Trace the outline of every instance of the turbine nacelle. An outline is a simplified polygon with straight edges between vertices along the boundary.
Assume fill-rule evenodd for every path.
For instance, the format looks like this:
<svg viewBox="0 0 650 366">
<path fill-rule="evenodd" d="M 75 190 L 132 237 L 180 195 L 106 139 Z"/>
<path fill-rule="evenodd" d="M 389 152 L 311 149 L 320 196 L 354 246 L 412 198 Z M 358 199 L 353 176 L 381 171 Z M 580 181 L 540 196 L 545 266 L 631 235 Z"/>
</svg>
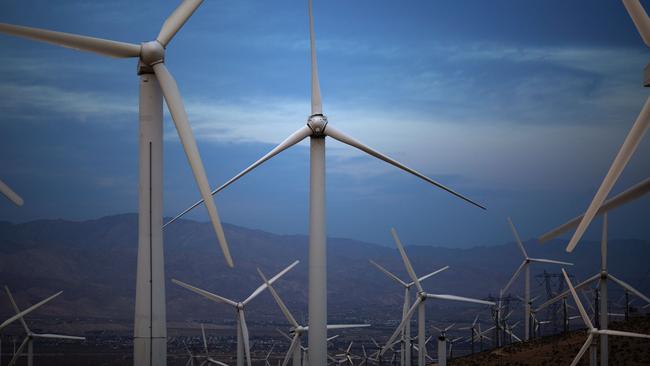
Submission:
<svg viewBox="0 0 650 366">
<path fill-rule="evenodd" d="M 159 63 L 164 62 L 165 48 L 159 41 L 155 40 L 153 41 L 145 42 L 141 44 L 140 61 L 144 64 L 148 66 L 152 66 Z"/>
<path fill-rule="evenodd" d="M 328 120 L 326 116 L 322 114 L 314 114 L 309 117 L 307 122 L 307 126 L 313 131 L 313 136 L 323 136 L 325 135 L 324 131 L 328 122 Z"/>
</svg>

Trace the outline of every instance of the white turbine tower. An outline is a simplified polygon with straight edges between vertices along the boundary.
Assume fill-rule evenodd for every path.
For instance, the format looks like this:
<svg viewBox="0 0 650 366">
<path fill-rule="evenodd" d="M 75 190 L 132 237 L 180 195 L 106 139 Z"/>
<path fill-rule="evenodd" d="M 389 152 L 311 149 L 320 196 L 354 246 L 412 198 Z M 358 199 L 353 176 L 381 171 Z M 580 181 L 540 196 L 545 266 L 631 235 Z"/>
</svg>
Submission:
<svg viewBox="0 0 650 366">
<path fill-rule="evenodd" d="M 293 357 L 293 366 L 301 366 L 301 348 L 302 338 L 309 330 L 309 326 L 304 326 L 300 325 L 288 309 L 283 301 L 272 286 L 272 280 L 268 280 L 258 267 L 258 272 L 266 286 L 287 320 L 291 325 L 290 334 L 293 334 L 293 337 L 288 337 L 291 341 L 289 349 L 283 361 L 282 366 L 286 366 L 290 358 Z M 370 326 L 370 324 L 334 324 L 332 325 L 326 324 L 326 330 L 342 329 L 366 327 Z M 309 360 L 311 365 L 314 361 L 311 357 L 311 347 L 307 347 L 310 353 Z M 330 339 L 334 339 L 335 337 L 326 338 L 326 344 Z"/>
<path fill-rule="evenodd" d="M 23 199 L 5 183 L 1 180 L 0 181 L 0 191 L 3 195 L 17 206 L 22 206 L 24 203 Z"/>
<path fill-rule="evenodd" d="M 646 179 L 603 203 L 595 215 L 603 215 L 603 225 L 601 243 L 601 260 L 599 273 L 576 285 L 576 289 L 580 289 L 596 281 L 599 281 L 599 308 L 600 312 L 599 317 L 600 329 L 607 329 L 609 313 L 608 308 L 608 280 L 611 280 L 650 304 L 650 299 L 628 284 L 609 273 L 607 267 L 607 251 L 608 223 L 607 216 L 608 212 L 616 208 L 641 197 L 650 191 L 650 177 Z M 540 236 L 539 241 L 543 243 L 559 236 L 578 225 L 585 216 L 581 215 L 565 223 Z M 608 341 L 606 332 L 600 335 L 600 346 L 601 366 L 607 366 L 608 362 Z M 568 294 L 568 290 L 545 302 L 536 309 L 536 312 L 559 300 Z"/>
<path fill-rule="evenodd" d="M 310 330 L 309 335 L 309 344 L 312 366 L 325 366 L 327 362 L 326 345 L 327 303 L 326 268 L 326 223 L 325 186 L 325 138 L 330 137 L 355 148 L 407 172 L 464 200 L 480 208 L 486 209 L 479 204 L 424 175 L 369 147 L 335 128 L 323 113 L 317 67 L 312 2 L 308 0 L 309 16 L 311 60 L 311 112 L 306 125 L 299 129 L 257 161 L 216 189 L 211 194 L 216 194 L 263 163 L 290 147 L 309 137 L 310 141 L 309 226 L 309 295 L 308 306 Z M 202 203 L 201 199 L 164 225 L 169 224 Z"/>
<path fill-rule="evenodd" d="M 650 98 L 648 98 L 636 120 L 623 143 L 593 199 L 586 211 L 575 232 L 569 242 L 566 248 L 567 252 L 572 252 L 597 213 L 640 143 L 645 133 L 650 125 Z M 633 21 L 645 44 L 650 48 L 650 19 L 643 7 L 638 0 L 622 0 L 623 4 Z M 650 86 L 649 76 L 645 74 L 644 86 Z"/>
<path fill-rule="evenodd" d="M 403 287 L 404 287 L 404 300 L 402 314 L 403 319 L 410 307 L 410 295 L 409 290 L 413 287 L 415 282 L 412 281 L 407 283 L 380 265 L 370 259 L 369 262 L 385 274 Z M 411 345 L 410 341 L 411 337 L 410 324 L 408 321 L 404 328 L 401 345 L 402 349 L 401 356 L 401 365 L 407 366 L 411 366 Z M 417 279 L 421 282 L 449 268 L 449 266 L 446 266 Z"/>
<path fill-rule="evenodd" d="M 249 339 L 249 334 L 244 312 L 246 305 L 261 293 L 268 287 L 267 283 L 262 284 L 243 301 L 237 302 L 196 287 L 172 278 L 172 282 L 178 285 L 218 303 L 223 303 L 231 306 L 235 309 L 237 329 L 237 366 L 244 366 L 244 352 L 245 354 L 247 366 L 251 366 L 250 348 Z M 269 282 L 273 283 L 298 264 L 300 261 L 295 261 L 273 277 Z"/>
<path fill-rule="evenodd" d="M 481 304 L 494 306 L 497 305 L 493 302 L 452 295 L 440 294 L 431 294 L 424 291 L 407 256 L 394 228 L 390 230 L 404 263 L 407 272 L 415 284 L 418 291 L 416 300 L 415 301 L 400 324 L 386 343 L 388 345 L 392 344 L 396 337 L 401 333 L 407 322 L 409 322 L 416 309 L 418 310 L 418 335 L 419 349 L 424 351 L 418 353 L 418 366 L 424 366 L 426 359 L 426 350 L 425 345 L 426 341 L 425 330 L 425 301 L 428 299 L 433 299 L 457 301 Z M 388 348 L 383 348 L 381 353 L 382 355 Z"/>
<path fill-rule="evenodd" d="M 18 359 L 21 355 L 26 345 L 27 347 L 27 366 L 33 366 L 33 342 L 35 338 L 50 339 L 82 340 L 85 340 L 85 337 L 81 337 L 64 335 L 55 334 L 35 333 L 31 331 L 24 319 L 9 289 L 6 285 L 5 290 L 16 313 L 19 317 L 19 319 L 25 331 L 26 335 L 23 341 L 18 348 L 9 364 L 11 366 L 15 365 Z M 51 299 L 59 294 L 57 294 L 49 298 Z M 49 299 L 44 300 L 49 302 Z"/>
<path fill-rule="evenodd" d="M 530 264 L 534 262 L 539 263 L 546 263 L 564 265 L 574 265 L 571 263 L 546 259 L 529 257 L 525 249 L 518 233 L 511 219 L 508 216 L 508 222 L 511 229 L 517 245 L 521 251 L 524 258 L 521 264 L 515 272 L 501 292 L 501 295 L 505 295 L 511 286 L 523 270 L 524 272 L 524 308 L 525 330 L 524 339 L 529 340 L 530 328 L 531 300 L 530 297 Z"/>
<path fill-rule="evenodd" d="M 447 333 L 450 329 L 454 327 L 455 324 L 452 324 L 444 328 L 439 328 L 434 325 L 432 327 L 440 333 L 437 339 L 437 366 L 447 366 L 447 343 L 448 339 L 447 337 Z"/>
<path fill-rule="evenodd" d="M 593 325 L 582 304 L 565 270 L 562 269 L 563 274 L 572 296 L 577 306 L 583 321 L 587 327 L 588 336 L 585 342 L 572 362 L 570 366 L 576 366 L 584 354 L 591 345 L 593 340 L 596 335 L 602 335 L 604 334 L 614 336 L 620 336 L 642 338 L 650 339 L 650 335 L 604 329 L 598 329 Z"/>
<path fill-rule="evenodd" d="M 139 218 L 138 252 L 134 328 L 134 365 L 166 365 L 166 323 L 163 240 L 162 235 L 162 163 L 163 124 L 162 101 L 164 97 L 173 120 L 202 197 L 205 201 L 209 216 L 224 255 L 229 266 L 233 264 L 217 210 L 210 192 L 210 187 L 176 82 L 164 64 L 166 48 L 175 35 L 199 6 L 203 0 L 184 0 L 164 22 L 156 39 L 139 45 L 41 29 L 0 23 L 0 32 L 45 42 L 60 46 L 117 58 L 137 58 L 140 84 L 139 139 Z"/>
</svg>

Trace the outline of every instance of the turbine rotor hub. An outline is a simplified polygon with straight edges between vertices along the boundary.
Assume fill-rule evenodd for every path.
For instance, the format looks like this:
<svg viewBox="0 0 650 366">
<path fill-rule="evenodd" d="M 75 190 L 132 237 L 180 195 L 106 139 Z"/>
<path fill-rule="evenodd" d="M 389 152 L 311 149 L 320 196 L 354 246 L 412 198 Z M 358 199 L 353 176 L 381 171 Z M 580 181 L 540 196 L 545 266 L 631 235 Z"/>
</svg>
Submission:
<svg viewBox="0 0 650 366">
<path fill-rule="evenodd" d="M 310 116 L 307 122 L 307 126 L 312 130 L 315 136 L 323 136 L 328 121 L 326 116 L 322 114 L 315 114 Z"/>
<path fill-rule="evenodd" d="M 241 303 L 237 303 L 236 307 L 238 311 L 241 310 L 245 309 L 244 308 L 244 307 L 243 303 L 239 302 Z"/>
<path fill-rule="evenodd" d="M 147 42 L 141 44 L 141 51 L 140 58 L 143 63 L 149 66 L 152 66 L 156 64 L 164 61 L 165 49 L 162 44 L 156 40 Z"/>
</svg>

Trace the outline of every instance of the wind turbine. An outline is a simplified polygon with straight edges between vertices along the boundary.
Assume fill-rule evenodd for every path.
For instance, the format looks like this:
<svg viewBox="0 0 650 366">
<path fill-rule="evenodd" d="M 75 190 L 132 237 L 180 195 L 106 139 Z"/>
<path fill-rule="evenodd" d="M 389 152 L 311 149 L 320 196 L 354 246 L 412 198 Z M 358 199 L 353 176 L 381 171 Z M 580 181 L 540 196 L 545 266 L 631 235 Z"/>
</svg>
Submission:
<svg viewBox="0 0 650 366">
<path fill-rule="evenodd" d="M 139 112 L 139 217 L 138 251 L 134 327 L 134 365 L 161 365 L 166 363 L 166 323 L 163 240 L 162 233 L 162 139 L 162 101 L 164 97 L 202 197 L 205 201 L 209 217 L 228 265 L 233 266 L 232 260 L 214 201 L 210 193 L 210 187 L 176 82 L 164 63 L 166 49 L 172 39 L 202 2 L 202 0 L 184 0 L 164 22 L 156 39 L 139 45 L 41 29 L 0 23 L 0 32 L 74 49 L 117 58 L 137 58 L 140 85 Z"/>
<path fill-rule="evenodd" d="M 645 103 L 640 113 L 624 141 L 601 184 L 569 242 L 566 248 L 566 252 L 572 252 L 576 246 L 591 222 L 601 208 L 601 206 L 605 200 L 640 143 L 650 125 L 650 98 L 648 98 Z M 622 0 L 623 4 L 630 16 L 645 44 L 650 48 L 650 19 L 643 7 L 638 0 Z M 645 74 L 644 87 L 650 86 L 649 74 Z"/>
<path fill-rule="evenodd" d="M 18 359 L 21 355 L 26 345 L 27 347 L 27 362 L 28 366 L 33 366 L 33 342 L 35 338 L 54 339 L 81 340 L 85 340 L 85 337 L 81 337 L 55 334 L 35 333 L 31 331 L 24 319 L 8 287 L 5 285 L 5 290 L 16 313 L 19 317 L 19 319 L 25 331 L 26 335 L 23 341 L 18 348 L 9 364 L 10 366 L 14 366 Z M 43 301 L 48 301 L 59 294 L 59 293 Z M 35 307 L 33 305 L 30 309 Z"/>
<path fill-rule="evenodd" d="M 292 326 L 290 332 L 293 336 L 289 349 L 281 366 L 286 366 L 291 356 L 293 356 L 293 366 L 301 366 L 301 355 L 300 351 L 302 336 L 309 331 L 309 326 L 304 326 L 300 325 L 288 309 L 272 285 L 272 281 L 267 279 L 259 268 L 257 270 L 260 276 L 285 317 Z M 370 326 L 370 324 L 335 324 L 331 325 L 326 325 L 326 330 L 366 327 Z M 309 362 L 313 364 L 319 361 L 312 359 L 311 348 L 311 344 L 308 347 L 310 354 Z M 326 338 L 326 349 L 328 340 L 334 338 Z"/>
<path fill-rule="evenodd" d="M 431 326 L 440 333 L 437 339 L 437 347 L 438 347 L 437 351 L 438 357 L 437 355 L 438 366 L 446 366 L 447 362 L 447 332 L 454 327 L 455 324 L 452 324 L 444 328 L 439 328 L 434 325 Z"/>
<path fill-rule="evenodd" d="M 61 291 L 37 303 L 9 318 L 0 324 L 0 331 L 15 321 L 21 319 L 33 311 L 52 300 L 58 296 L 63 292 Z M 5 285 L 5 289 L 9 290 L 8 289 Z"/>
<path fill-rule="evenodd" d="M 603 224 L 601 242 L 601 256 L 600 271 L 596 274 L 575 286 L 576 290 L 587 286 L 596 281 L 599 281 L 599 293 L 600 307 L 599 324 L 601 329 L 608 329 L 608 280 L 615 282 L 626 290 L 642 299 L 650 305 L 650 299 L 634 288 L 611 274 L 607 269 L 607 249 L 608 227 L 608 213 L 612 210 L 641 197 L 650 191 L 650 177 L 646 179 L 619 194 L 603 203 L 596 214 L 603 216 Z M 576 226 L 582 221 L 585 215 L 581 215 L 553 229 L 539 237 L 541 244 L 562 234 Z M 600 334 L 600 350 L 601 366 L 606 366 L 608 363 L 608 345 L 607 332 Z M 568 289 L 555 297 L 542 304 L 536 311 L 540 310 L 564 297 L 568 294 Z"/>
<path fill-rule="evenodd" d="M 24 203 L 23 199 L 6 184 L 1 180 L 0 181 L 0 191 L 3 195 L 17 206 L 22 206 Z"/>
<path fill-rule="evenodd" d="M 237 366 L 243 366 L 244 362 L 243 356 L 245 351 L 247 365 L 251 366 L 249 335 L 244 312 L 246 305 L 266 289 L 268 284 L 264 283 L 258 287 L 243 301 L 237 302 L 196 287 L 172 278 L 172 282 L 178 285 L 218 303 L 223 303 L 231 306 L 235 309 L 237 328 Z M 268 283 L 273 283 L 298 264 L 298 259 L 273 277 Z"/>
<path fill-rule="evenodd" d="M 309 364 L 308 360 L 309 348 L 301 345 L 300 346 L 302 357 L 302 366 L 308 366 Z M 279 329 L 276 328 L 276 331 L 289 341 L 290 345 L 293 340 L 293 338 Z M 339 335 L 333 335 L 335 336 L 328 337 L 326 341 L 329 344 L 331 340 L 335 339 L 339 337 Z M 281 366 L 282 361 L 278 360 L 278 366 Z M 296 351 L 294 351 L 293 356 L 296 357 Z M 288 357 L 292 356 L 287 353 L 288 354 L 284 357 Z M 293 361 L 296 362 L 296 360 Z"/>
<path fill-rule="evenodd" d="M 424 291 L 406 254 L 399 238 L 394 228 L 392 228 L 391 232 L 404 263 L 407 272 L 415 284 L 418 291 L 416 300 L 415 301 L 400 324 L 386 343 L 391 344 L 410 320 L 416 309 L 418 310 L 418 341 L 420 350 L 425 350 L 425 301 L 428 299 L 433 299 L 457 301 L 481 304 L 494 306 L 497 305 L 493 302 L 452 295 L 440 294 L 431 294 Z M 418 366 L 425 366 L 425 352 L 418 352 Z M 383 349 L 381 355 L 387 350 Z"/>
<path fill-rule="evenodd" d="M 523 270 L 524 272 L 524 316 L 525 322 L 524 339 L 528 341 L 530 333 L 530 318 L 531 310 L 530 287 L 530 264 L 534 262 L 539 263 L 546 263 L 564 265 L 574 265 L 571 263 L 561 261 L 529 257 L 527 252 L 524 247 L 519 235 L 510 217 L 507 218 L 508 222 L 516 242 L 523 255 L 524 259 L 520 265 L 501 292 L 502 295 L 507 293 L 508 290 Z"/>
<path fill-rule="evenodd" d="M 650 339 L 650 335 L 628 332 L 604 329 L 598 329 L 593 325 L 582 304 L 575 290 L 564 269 L 562 269 L 563 274 L 573 298 L 579 311 L 583 321 L 587 327 L 588 337 L 571 364 L 571 366 L 576 366 L 586 351 L 592 344 L 595 335 L 600 335 L 604 334 L 614 336 L 620 336 L 642 338 Z"/>
<path fill-rule="evenodd" d="M 414 281 L 408 282 L 408 283 L 402 280 L 394 274 L 370 259 L 369 262 L 390 278 L 399 284 L 404 288 L 404 300 L 402 314 L 402 319 L 406 314 L 410 306 L 410 295 L 409 291 L 415 283 Z M 401 356 L 401 364 L 407 366 L 411 366 L 411 339 L 410 322 L 407 323 L 402 334 L 402 338 L 403 342 L 401 342 L 402 351 Z M 417 279 L 421 282 L 449 268 L 448 265 Z"/>
<path fill-rule="evenodd" d="M 329 137 L 360 150 L 370 155 L 409 173 L 457 197 L 483 209 L 481 205 L 424 175 L 373 149 L 335 128 L 323 113 L 317 66 L 313 15 L 312 14 L 312 0 L 308 0 L 311 60 L 311 113 L 305 126 L 299 129 L 257 161 L 211 193 L 215 194 L 276 155 L 306 138 L 310 137 L 309 230 L 309 273 L 308 304 L 310 332 L 309 337 L 310 358 L 314 366 L 323 366 L 327 363 L 326 344 L 327 324 L 326 247 L 325 163 L 325 138 Z M 199 201 L 172 219 L 166 226 L 203 202 Z"/>
<path fill-rule="evenodd" d="M 475 350 L 475 341 L 476 335 L 480 333 L 480 323 L 478 323 L 480 314 L 477 314 L 474 320 L 471 325 L 472 326 L 458 328 L 460 329 L 458 330 L 470 330 L 471 334 L 470 338 L 469 336 L 469 340 L 471 343 L 471 354 L 474 354 Z M 481 344 L 481 352 L 482 350 L 482 342 Z"/>
</svg>

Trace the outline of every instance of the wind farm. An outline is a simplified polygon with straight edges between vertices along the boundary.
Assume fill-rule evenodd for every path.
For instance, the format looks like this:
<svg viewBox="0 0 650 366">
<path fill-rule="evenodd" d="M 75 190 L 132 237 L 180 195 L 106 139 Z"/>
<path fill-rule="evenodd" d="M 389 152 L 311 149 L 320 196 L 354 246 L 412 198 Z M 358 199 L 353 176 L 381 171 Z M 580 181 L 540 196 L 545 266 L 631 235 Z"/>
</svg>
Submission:
<svg viewBox="0 0 650 366">
<path fill-rule="evenodd" d="M 513 0 L 471 3 L 418 1 L 406 4 L 305 0 L 276 3 L 189 0 L 90 2 L 67 0 L 45 6 L 37 0 L 0 4 L 0 194 L 0 278 L 6 294 L 0 304 L 0 365 L 219 365 L 223 366 L 512 365 L 650 365 L 650 227 L 647 223 L 650 156 L 645 136 L 650 120 L 647 98 L 650 25 L 645 3 L 638 0 L 547 2 L 532 7 Z"/>
</svg>

